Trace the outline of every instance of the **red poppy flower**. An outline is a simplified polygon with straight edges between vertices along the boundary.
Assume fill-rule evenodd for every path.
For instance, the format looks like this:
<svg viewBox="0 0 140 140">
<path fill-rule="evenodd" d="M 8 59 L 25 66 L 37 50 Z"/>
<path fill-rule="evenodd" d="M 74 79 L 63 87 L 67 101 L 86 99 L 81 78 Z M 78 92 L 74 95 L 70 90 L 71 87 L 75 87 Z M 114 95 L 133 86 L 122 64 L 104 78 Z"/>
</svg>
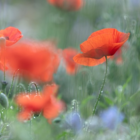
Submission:
<svg viewBox="0 0 140 140">
<path fill-rule="evenodd" d="M 64 49 L 63 52 L 63 57 L 65 64 L 67 73 L 70 74 L 75 74 L 76 71 L 78 67 L 78 64 L 74 62 L 73 58 L 77 53 L 77 51 L 75 49 L 71 48 L 66 48 L 68 49 Z"/>
<path fill-rule="evenodd" d="M 48 0 L 49 3 L 55 6 L 65 10 L 79 10 L 81 8 L 83 4 L 83 0 Z"/>
<path fill-rule="evenodd" d="M 4 37 L 6 40 L 6 46 L 10 46 L 14 44 L 20 39 L 21 39 L 23 35 L 21 33 L 17 28 L 13 27 L 8 27 L 3 30 L 0 30 L 0 37 Z"/>
<path fill-rule="evenodd" d="M 64 105 L 61 101 L 56 98 L 56 95 L 58 87 L 57 85 L 53 84 L 53 85 L 45 87 L 42 94 L 30 93 L 24 94 L 22 93 L 16 96 L 15 101 L 17 105 L 21 106 L 22 110 L 18 115 L 18 119 L 21 121 L 27 120 L 31 118 L 34 113 L 38 113 L 43 112 L 44 117 L 49 120 L 49 123 L 53 118 L 57 117 L 60 112 L 64 109 Z"/>
<path fill-rule="evenodd" d="M 24 41 L 20 41 L 14 45 L 5 49 L 5 60 L 10 72 L 15 73 L 18 69 L 18 73 L 22 76 L 26 78 L 26 79 L 33 80 L 41 82 L 45 82 L 50 81 L 53 79 L 53 75 L 57 68 L 59 64 L 59 58 L 56 52 L 47 44 L 43 42 L 43 43 L 35 41 L 23 40 Z"/>
<path fill-rule="evenodd" d="M 4 70 L 2 71 L 7 70 L 7 68 L 4 63 L 5 63 L 5 61 L 3 57 L 2 58 L 2 53 L 5 48 L 5 42 L 6 42 L 4 37 L 0 37 L 0 70 Z"/>
<path fill-rule="evenodd" d="M 82 54 L 78 54 L 73 58 L 76 63 L 87 66 L 94 66 L 102 63 L 105 62 L 105 57 L 103 56 L 107 56 L 107 58 L 108 58 L 116 53 L 117 50 L 128 40 L 130 33 L 125 33 L 121 32 L 116 29 L 112 28 L 107 28 L 95 32 L 91 34 L 87 40 L 80 45 L 81 51 L 83 52 Z"/>
</svg>

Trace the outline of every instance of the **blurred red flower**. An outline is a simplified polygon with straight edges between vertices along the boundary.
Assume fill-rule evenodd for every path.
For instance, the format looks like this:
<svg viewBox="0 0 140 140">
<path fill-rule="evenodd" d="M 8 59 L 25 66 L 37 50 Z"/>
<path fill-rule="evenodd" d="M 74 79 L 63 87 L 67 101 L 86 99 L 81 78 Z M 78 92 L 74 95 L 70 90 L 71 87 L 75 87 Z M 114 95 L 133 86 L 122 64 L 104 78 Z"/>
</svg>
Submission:
<svg viewBox="0 0 140 140">
<path fill-rule="evenodd" d="M 83 0 L 48 0 L 49 3 L 55 6 L 65 10 L 71 10 L 69 11 L 78 10 L 83 6 Z"/>
<path fill-rule="evenodd" d="M 87 66 L 95 66 L 100 64 L 106 61 L 104 56 L 108 56 L 106 57 L 108 58 L 116 53 L 117 50 L 128 40 L 130 33 L 125 33 L 121 32 L 116 29 L 112 28 L 107 28 L 95 32 L 90 35 L 89 38 L 80 45 L 81 51 L 83 52 L 82 54 L 78 54 L 73 58 L 76 63 Z"/>
<path fill-rule="evenodd" d="M 45 87 L 42 93 L 43 94 L 29 93 L 20 93 L 20 94 L 16 96 L 15 100 L 16 104 L 20 106 L 22 110 L 21 111 L 18 115 L 18 119 L 21 121 L 28 120 L 31 118 L 34 113 L 38 113 L 43 112 L 43 115 L 50 123 L 52 119 L 58 116 L 61 111 L 63 111 L 64 107 L 64 103 L 56 98 L 56 95 L 58 88 L 59 87 L 55 84 L 52 85 L 49 85 Z"/>
<path fill-rule="evenodd" d="M 5 67 L 5 60 L 2 56 L 3 51 L 5 48 L 6 41 L 4 37 L 0 37 L 0 70 L 2 70 L 3 71 L 8 69 L 6 65 Z M 3 53 L 3 55 L 4 55 L 4 54 Z"/>
<path fill-rule="evenodd" d="M 10 72 L 15 73 L 18 69 L 18 73 L 25 78 L 30 80 L 34 80 L 40 82 L 47 82 L 52 80 L 54 72 L 56 72 L 57 68 L 58 68 L 60 59 L 59 58 L 57 52 L 53 47 L 51 50 L 51 47 L 49 43 L 33 41 L 29 40 L 22 40 L 24 41 L 20 41 L 14 45 L 10 46 L 12 47 L 7 47 L 5 50 L 5 60 Z"/>
<path fill-rule="evenodd" d="M 8 27 L 3 30 L 0 30 L 0 37 L 4 37 L 6 40 L 6 46 L 10 46 L 14 44 L 19 40 L 21 39 L 23 35 L 21 33 L 17 28 L 13 27 Z"/>
<path fill-rule="evenodd" d="M 72 48 L 67 48 L 63 50 L 63 59 L 65 64 L 66 70 L 68 74 L 75 74 L 77 69 L 78 69 L 79 64 L 78 66 L 78 64 L 74 62 L 73 57 L 77 54 L 77 50 L 76 50 Z"/>
</svg>

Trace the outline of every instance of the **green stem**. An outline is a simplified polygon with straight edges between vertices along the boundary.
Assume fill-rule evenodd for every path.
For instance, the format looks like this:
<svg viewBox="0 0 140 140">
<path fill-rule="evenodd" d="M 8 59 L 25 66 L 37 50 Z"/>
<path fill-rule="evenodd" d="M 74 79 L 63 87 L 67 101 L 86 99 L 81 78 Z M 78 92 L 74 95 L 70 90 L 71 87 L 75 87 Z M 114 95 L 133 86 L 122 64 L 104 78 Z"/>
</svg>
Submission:
<svg viewBox="0 0 140 140">
<path fill-rule="evenodd" d="M 30 118 L 30 136 L 31 140 L 33 140 L 32 137 L 32 120 Z"/>
<path fill-rule="evenodd" d="M 9 95 L 13 87 L 14 80 L 16 75 L 16 71 L 13 76 L 11 85 L 8 93 L 8 98 L 9 96 Z"/>
<path fill-rule="evenodd" d="M 25 86 L 21 83 L 20 82 L 16 88 L 18 88 L 18 92 L 21 92 L 26 93 L 27 92 Z M 21 89 L 22 87 L 22 91 L 19 91 L 19 89 Z"/>
<path fill-rule="evenodd" d="M 4 59 L 4 82 L 5 80 L 5 57 Z"/>
<path fill-rule="evenodd" d="M 98 95 L 97 100 L 94 107 L 93 111 L 93 115 L 94 115 L 99 101 L 100 97 L 104 87 L 107 73 L 107 56 L 105 56 L 106 62 L 106 68 L 104 77 L 103 82 L 101 86 L 100 91 Z"/>
<path fill-rule="evenodd" d="M 35 88 L 37 95 L 39 93 L 39 89 L 37 84 L 34 82 L 30 82 L 32 83 L 29 83 L 28 89 L 30 93 L 31 91 L 31 89 L 30 89 L 33 84 Z"/>
</svg>

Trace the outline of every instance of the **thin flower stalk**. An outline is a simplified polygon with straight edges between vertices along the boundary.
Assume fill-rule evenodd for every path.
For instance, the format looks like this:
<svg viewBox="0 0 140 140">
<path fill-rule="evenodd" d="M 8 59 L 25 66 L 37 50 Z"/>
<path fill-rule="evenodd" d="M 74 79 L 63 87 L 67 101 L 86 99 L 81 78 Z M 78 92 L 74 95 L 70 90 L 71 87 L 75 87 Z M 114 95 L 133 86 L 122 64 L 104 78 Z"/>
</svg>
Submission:
<svg viewBox="0 0 140 140">
<path fill-rule="evenodd" d="M 100 91 L 98 95 L 97 100 L 94 107 L 93 111 L 93 115 L 94 115 L 99 101 L 101 94 L 102 94 L 105 83 L 106 79 L 107 71 L 107 56 L 105 56 L 106 62 L 106 68 L 104 77 L 103 82 L 101 86 Z"/>
</svg>

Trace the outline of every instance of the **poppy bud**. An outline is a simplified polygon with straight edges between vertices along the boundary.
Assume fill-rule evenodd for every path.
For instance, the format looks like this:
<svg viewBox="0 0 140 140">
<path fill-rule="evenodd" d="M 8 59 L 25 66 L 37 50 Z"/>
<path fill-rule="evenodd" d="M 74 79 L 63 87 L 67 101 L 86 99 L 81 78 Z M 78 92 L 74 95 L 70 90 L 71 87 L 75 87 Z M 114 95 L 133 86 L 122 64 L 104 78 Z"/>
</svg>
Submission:
<svg viewBox="0 0 140 140">
<path fill-rule="evenodd" d="M 4 108 L 8 108 L 9 104 L 8 98 L 7 97 L 4 93 L 0 93 L 0 103 Z"/>
<path fill-rule="evenodd" d="M 52 121 L 55 123 L 60 123 L 61 121 L 62 120 L 58 117 L 59 118 L 56 118 Z"/>
<path fill-rule="evenodd" d="M 2 81 L 2 89 L 3 91 L 6 87 L 8 83 L 6 81 Z"/>
</svg>

